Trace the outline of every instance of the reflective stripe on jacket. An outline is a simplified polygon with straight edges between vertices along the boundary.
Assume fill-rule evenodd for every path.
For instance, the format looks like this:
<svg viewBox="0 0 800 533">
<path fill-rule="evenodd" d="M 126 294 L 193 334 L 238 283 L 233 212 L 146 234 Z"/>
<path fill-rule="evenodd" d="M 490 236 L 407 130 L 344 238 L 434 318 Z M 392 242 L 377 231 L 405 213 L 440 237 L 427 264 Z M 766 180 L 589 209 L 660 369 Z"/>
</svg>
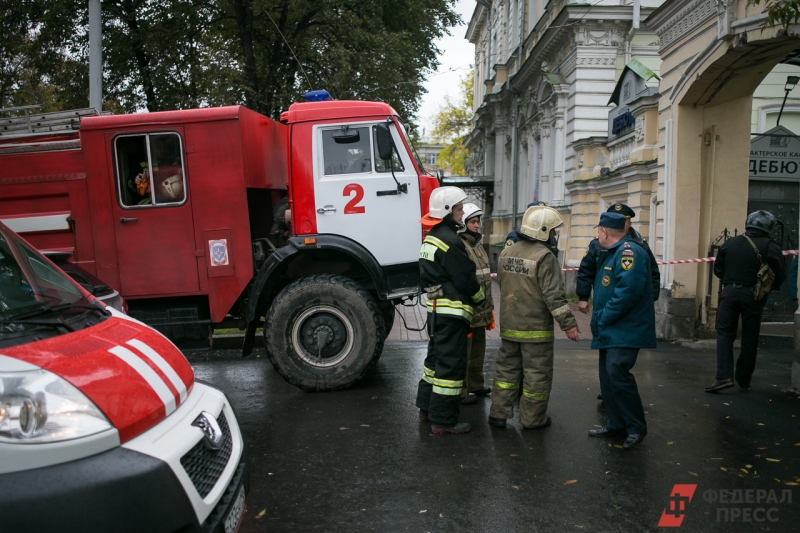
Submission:
<svg viewBox="0 0 800 533">
<path fill-rule="evenodd" d="M 498 258 L 498 280 L 501 292 L 500 329 L 501 338 L 517 342 L 552 342 L 554 338 L 554 320 L 558 322 L 561 329 L 567 331 L 578 324 L 567 303 L 560 267 L 556 258 L 550 251 L 546 243 L 522 239 L 515 244 L 505 249 Z"/>
<path fill-rule="evenodd" d="M 494 309 L 492 295 L 492 281 L 488 255 L 487 254 L 481 243 L 480 233 L 477 239 L 467 233 L 463 233 L 459 235 L 465 244 L 467 254 L 476 266 L 476 277 L 484 292 L 485 298 L 482 302 L 473 306 L 473 315 L 471 323 L 471 327 L 481 327 L 491 324 L 492 320 L 492 313 Z"/>
<path fill-rule="evenodd" d="M 456 224 L 451 220 L 445 220 L 433 227 L 423 241 L 419 254 L 420 286 L 430 294 L 427 304 L 427 312 L 434 312 L 438 315 L 457 317 L 462 318 L 468 322 L 472 320 L 473 312 L 472 303 L 481 303 L 485 298 L 484 290 L 477 280 L 475 265 L 468 255 L 463 241 L 456 233 Z"/>
</svg>

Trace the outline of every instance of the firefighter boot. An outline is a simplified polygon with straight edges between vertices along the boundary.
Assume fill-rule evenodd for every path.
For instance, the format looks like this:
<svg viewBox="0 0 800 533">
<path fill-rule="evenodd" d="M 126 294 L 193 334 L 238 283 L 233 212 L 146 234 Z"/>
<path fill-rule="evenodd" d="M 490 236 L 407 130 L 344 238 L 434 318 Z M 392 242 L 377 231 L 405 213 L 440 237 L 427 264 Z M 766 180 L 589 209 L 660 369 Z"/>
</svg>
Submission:
<svg viewBox="0 0 800 533">
<path fill-rule="evenodd" d="M 446 433 L 457 434 L 463 434 L 469 432 L 471 429 L 471 424 L 464 422 L 460 422 L 452 425 L 445 425 L 434 423 L 431 424 L 432 433 L 438 435 Z"/>
</svg>

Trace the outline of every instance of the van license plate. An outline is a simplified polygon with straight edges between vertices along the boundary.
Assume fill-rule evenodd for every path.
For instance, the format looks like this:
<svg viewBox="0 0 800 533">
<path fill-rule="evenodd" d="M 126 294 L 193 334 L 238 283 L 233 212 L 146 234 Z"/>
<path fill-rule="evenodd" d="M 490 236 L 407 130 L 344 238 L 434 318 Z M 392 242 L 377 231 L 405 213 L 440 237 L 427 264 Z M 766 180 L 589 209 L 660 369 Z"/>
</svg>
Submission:
<svg viewBox="0 0 800 533">
<path fill-rule="evenodd" d="M 236 531 L 245 509 L 245 494 L 244 485 L 242 485 L 239 490 L 234 503 L 225 521 L 224 528 L 226 533 L 233 533 Z"/>
</svg>

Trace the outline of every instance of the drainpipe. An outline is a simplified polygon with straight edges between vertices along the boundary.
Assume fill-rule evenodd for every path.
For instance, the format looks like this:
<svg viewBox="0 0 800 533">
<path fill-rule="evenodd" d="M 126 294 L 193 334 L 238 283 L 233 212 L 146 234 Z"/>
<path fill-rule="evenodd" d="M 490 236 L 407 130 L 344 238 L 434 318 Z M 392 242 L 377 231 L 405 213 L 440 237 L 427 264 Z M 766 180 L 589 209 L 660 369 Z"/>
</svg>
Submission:
<svg viewBox="0 0 800 533">
<path fill-rule="evenodd" d="M 709 136 L 709 174 L 706 197 L 707 221 L 705 235 L 705 240 L 710 243 L 712 236 L 712 224 L 715 171 L 716 142 L 717 126 L 712 124 Z M 711 269 L 713 268 L 711 263 L 703 263 L 706 267 L 706 274 L 704 278 L 701 307 L 701 323 L 705 326 L 708 322 L 709 304 L 711 296 Z"/>
<path fill-rule="evenodd" d="M 516 222 L 518 211 L 519 167 L 518 158 L 519 154 L 518 143 L 519 98 L 519 94 L 511 85 L 512 77 L 508 81 L 508 88 L 514 96 L 514 109 L 512 127 L 512 179 L 513 189 L 512 212 L 512 230 L 517 227 Z M 521 9 L 519 25 L 519 39 L 517 55 L 517 71 L 515 75 L 521 71 L 524 40 L 525 16 L 525 6 L 526 2 L 521 2 Z"/>
<path fill-rule="evenodd" d="M 633 7 L 633 13 L 632 26 L 626 37 L 625 50 L 625 65 L 631 60 L 632 50 L 632 40 L 640 26 L 640 0 L 634 0 Z"/>
</svg>

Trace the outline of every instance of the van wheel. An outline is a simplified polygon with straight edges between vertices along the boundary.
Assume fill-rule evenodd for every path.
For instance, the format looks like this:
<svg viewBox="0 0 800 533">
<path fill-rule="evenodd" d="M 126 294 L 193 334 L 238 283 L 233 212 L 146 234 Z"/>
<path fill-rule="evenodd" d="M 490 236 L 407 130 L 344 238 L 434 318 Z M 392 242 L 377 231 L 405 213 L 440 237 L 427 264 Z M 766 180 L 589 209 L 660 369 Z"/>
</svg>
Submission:
<svg viewBox="0 0 800 533">
<path fill-rule="evenodd" d="M 290 383 L 304 390 L 315 391 L 331 391 L 351 386 L 365 376 L 375 364 L 381 353 L 385 336 L 382 316 L 377 304 L 372 296 L 358 284 L 346 277 L 327 274 L 321 274 L 300 279 L 285 287 L 276 297 L 267 313 L 264 331 L 265 343 L 270 361 L 281 376 Z"/>
</svg>

